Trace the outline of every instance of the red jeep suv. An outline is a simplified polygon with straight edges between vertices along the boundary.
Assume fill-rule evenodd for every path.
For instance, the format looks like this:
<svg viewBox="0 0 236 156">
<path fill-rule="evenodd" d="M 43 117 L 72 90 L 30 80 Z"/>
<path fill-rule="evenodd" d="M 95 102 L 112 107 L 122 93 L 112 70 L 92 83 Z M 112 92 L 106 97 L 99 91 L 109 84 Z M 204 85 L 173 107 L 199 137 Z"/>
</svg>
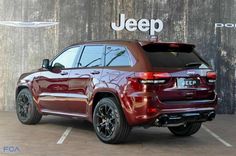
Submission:
<svg viewBox="0 0 236 156">
<path fill-rule="evenodd" d="M 126 139 L 132 127 L 137 126 L 150 127 L 148 126 L 167 127 L 174 135 L 181 136 L 189 136 L 197 132 L 200 128 L 202 122 L 209 121 L 214 119 L 217 100 L 215 89 L 216 74 L 209 66 L 195 51 L 195 46 L 191 44 L 144 41 L 132 41 L 116 40 L 114 41 L 98 41 L 75 44 L 66 48 L 52 60 L 44 59 L 41 68 L 36 71 L 21 75 L 17 84 L 16 93 L 16 110 L 18 118 L 23 124 L 34 124 L 38 123 L 43 115 L 58 115 L 83 118 L 93 123 L 94 129 L 99 139 L 106 143 L 120 143 Z"/>
</svg>

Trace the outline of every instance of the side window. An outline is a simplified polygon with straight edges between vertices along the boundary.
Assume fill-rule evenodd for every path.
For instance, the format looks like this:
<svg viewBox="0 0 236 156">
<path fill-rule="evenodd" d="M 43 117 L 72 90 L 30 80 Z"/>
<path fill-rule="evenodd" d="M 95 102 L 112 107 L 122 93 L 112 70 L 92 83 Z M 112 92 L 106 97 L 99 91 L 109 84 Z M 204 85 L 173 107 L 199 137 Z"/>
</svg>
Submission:
<svg viewBox="0 0 236 156">
<path fill-rule="evenodd" d="M 77 53 L 78 55 L 79 49 L 81 47 L 74 47 L 72 48 L 71 48 L 67 50 L 60 55 L 53 61 L 52 66 L 52 67 L 57 68 L 63 69 L 66 68 L 73 68 L 73 64 L 76 58 Z"/>
<path fill-rule="evenodd" d="M 108 46 L 106 47 L 105 60 L 105 66 L 130 66 L 130 63 L 129 56 L 125 48 L 120 46 Z"/>
<path fill-rule="evenodd" d="M 81 67 L 93 67 L 102 66 L 102 56 L 104 53 L 104 46 L 100 46 L 93 45 L 89 46 L 85 46 L 78 66 Z"/>
</svg>

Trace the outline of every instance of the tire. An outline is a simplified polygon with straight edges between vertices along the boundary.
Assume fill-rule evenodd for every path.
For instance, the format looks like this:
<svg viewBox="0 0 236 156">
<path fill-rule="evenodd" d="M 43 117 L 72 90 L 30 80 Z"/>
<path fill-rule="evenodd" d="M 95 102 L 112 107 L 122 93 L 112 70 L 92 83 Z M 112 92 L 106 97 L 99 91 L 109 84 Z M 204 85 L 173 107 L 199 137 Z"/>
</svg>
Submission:
<svg viewBox="0 0 236 156">
<path fill-rule="evenodd" d="M 201 128 L 201 124 L 203 123 L 188 123 L 185 125 L 183 125 L 175 127 L 168 127 L 168 128 L 174 135 L 179 136 L 190 136 L 196 133 Z"/>
<path fill-rule="evenodd" d="M 31 93 L 28 89 L 22 89 L 18 94 L 16 98 L 16 110 L 17 116 L 20 122 L 27 125 L 36 124 L 41 121 L 42 115 L 38 111 L 33 100 L 33 97 Z"/>
<path fill-rule="evenodd" d="M 122 110 L 121 106 L 117 101 L 115 98 L 102 98 L 97 104 L 94 110 L 93 115 L 93 125 L 97 136 L 102 142 L 110 144 L 116 144 L 124 142 L 128 135 L 131 129 L 131 128 L 128 124 Z"/>
</svg>

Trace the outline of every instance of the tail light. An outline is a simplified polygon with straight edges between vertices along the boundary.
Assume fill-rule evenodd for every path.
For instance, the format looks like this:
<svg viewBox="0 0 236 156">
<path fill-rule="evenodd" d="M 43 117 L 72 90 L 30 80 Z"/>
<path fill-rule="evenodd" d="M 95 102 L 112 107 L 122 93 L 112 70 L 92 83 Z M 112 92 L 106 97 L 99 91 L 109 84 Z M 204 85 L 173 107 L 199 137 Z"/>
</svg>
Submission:
<svg viewBox="0 0 236 156">
<path fill-rule="evenodd" d="M 172 76 L 168 73 L 164 73 L 148 72 L 141 72 L 143 73 L 139 73 L 140 83 L 147 84 L 161 84 L 166 83 L 166 81 Z"/>
<path fill-rule="evenodd" d="M 215 72 L 211 71 L 209 72 L 207 72 L 206 77 L 207 75 L 207 79 L 209 83 L 214 83 L 216 81 L 216 77 L 217 77 Z"/>
<path fill-rule="evenodd" d="M 130 85 L 132 89 L 139 90 L 143 90 L 143 84 L 163 84 L 167 82 L 171 77 L 172 76 L 168 73 L 160 72 L 156 73 L 158 72 L 142 72 L 138 73 L 136 76 L 132 77 L 129 77 L 127 78 L 130 83 L 128 84 Z"/>
</svg>

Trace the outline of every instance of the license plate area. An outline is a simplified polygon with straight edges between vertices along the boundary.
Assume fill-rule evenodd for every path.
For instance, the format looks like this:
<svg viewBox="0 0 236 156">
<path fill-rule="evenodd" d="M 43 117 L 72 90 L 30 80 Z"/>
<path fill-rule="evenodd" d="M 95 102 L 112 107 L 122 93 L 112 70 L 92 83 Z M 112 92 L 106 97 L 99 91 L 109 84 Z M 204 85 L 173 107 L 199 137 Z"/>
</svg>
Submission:
<svg viewBox="0 0 236 156">
<path fill-rule="evenodd" d="M 190 88 L 199 86 L 200 82 L 200 80 L 195 78 L 177 78 L 177 87 L 180 88 Z"/>
</svg>

